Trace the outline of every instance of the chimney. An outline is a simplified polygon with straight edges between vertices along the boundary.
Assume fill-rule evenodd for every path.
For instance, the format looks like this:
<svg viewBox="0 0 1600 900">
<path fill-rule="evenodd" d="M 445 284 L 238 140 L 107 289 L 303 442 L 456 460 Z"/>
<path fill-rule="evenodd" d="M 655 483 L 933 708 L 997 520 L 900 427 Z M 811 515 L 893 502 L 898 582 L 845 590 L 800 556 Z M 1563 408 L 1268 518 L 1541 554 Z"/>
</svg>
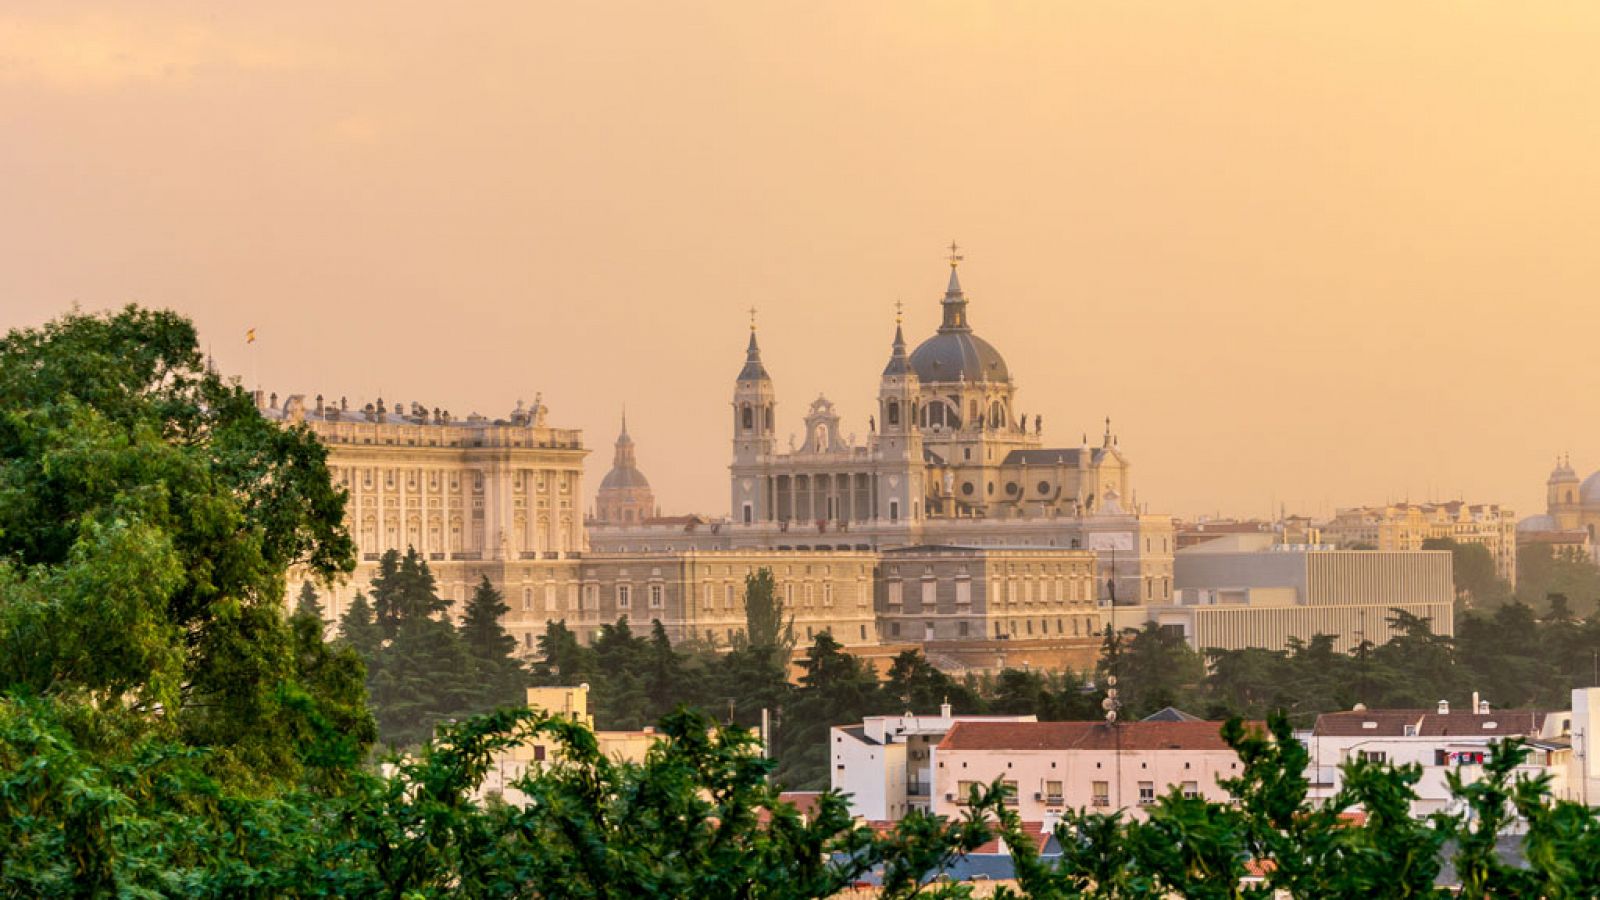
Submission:
<svg viewBox="0 0 1600 900">
<path fill-rule="evenodd" d="M 1469 708 L 1469 713 L 1473 713 L 1482 714 L 1479 691 L 1473 691 L 1471 695 L 1471 705 Z"/>
<path fill-rule="evenodd" d="M 940 709 L 941 718 L 948 721 L 952 718 L 952 706 L 945 697 L 945 701 L 941 704 Z"/>
<path fill-rule="evenodd" d="M 1491 711 L 1490 703 L 1485 700 L 1479 702 L 1477 709 L 1478 715 L 1489 715 Z"/>
<path fill-rule="evenodd" d="M 1439 700 L 1437 707 L 1437 713 L 1440 715 L 1448 715 L 1450 711 L 1449 708 L 1449 704 L 1447 700 Z"/>
</svg>

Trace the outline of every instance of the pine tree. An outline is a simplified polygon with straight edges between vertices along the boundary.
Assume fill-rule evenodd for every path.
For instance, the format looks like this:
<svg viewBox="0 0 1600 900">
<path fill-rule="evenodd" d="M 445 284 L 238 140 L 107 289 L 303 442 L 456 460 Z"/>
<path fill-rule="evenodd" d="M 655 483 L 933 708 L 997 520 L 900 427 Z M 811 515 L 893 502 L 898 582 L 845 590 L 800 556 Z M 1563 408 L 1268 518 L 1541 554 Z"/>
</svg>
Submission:
<svg viewBox="0 0 1600 900">
<path fill-rule="evenodd" d="M 320 621 L 323 617 L 323 612 L 318 595 L 311 581 L 307 580 L 302 582 L 293 615 L 311 617 Z"/>
<path fill-rule="evenodd" d="M 688 679 L 685 665 L 686 659 L 673 647 L 661 620 L 653 620 L 648 649 L 649 681 L 647 690 L 650 709 L 649 716 L 651 720 L 659 719 L 680 705 L 695 705 L 699 699 L 693 685 Z"/>
<path fill-rule="evenodd" d="M 477 705 L 480 710 L 520 704 L 525 698 L 525 688 L 528 682 L 527 672 L 515 654 L 517 647 L 516 639 L 506 632 L 500 621 L 509 609 L 502 596 L 485 575 L 475 590 L 465 609 L 459 632 L 462 641 L 477 670 L 480 693 Z"/>
<path fill-rule="evenodd" d="M 393 746 L 408 746 L 429 738 L 438 723 L 468 715 L 481 706 L 481 685 L 471 656 L 453 624 L 438 617 L 450 604 L 437 595 L 436 582 L 426 562 L 413 547 L 402 557 L 391 549 L 380 562 L 380 576 L 373 581 L 375 630 L 381 642 L 369 666 L 368 688 L 382 739 Z"/>
<path fill-rule="evenodd" d="M 339 640 L 357 651 L 370 668 L 374 664 L 383 638 L 380 627 L 376 624 L 372 608 L 364 594 L 357 592 L 340 620 L 339 631 Z"/>
</svg>

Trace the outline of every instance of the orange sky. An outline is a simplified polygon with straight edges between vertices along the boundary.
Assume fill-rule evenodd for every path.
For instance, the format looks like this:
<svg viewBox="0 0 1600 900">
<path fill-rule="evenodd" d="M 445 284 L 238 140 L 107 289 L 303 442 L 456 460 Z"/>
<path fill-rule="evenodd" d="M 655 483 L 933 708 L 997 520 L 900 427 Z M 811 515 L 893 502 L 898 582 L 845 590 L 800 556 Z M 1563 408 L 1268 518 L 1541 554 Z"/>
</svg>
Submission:
<svg viewBox="0 0 1600 900">
<path fill-rule="evenodd" d="M 1592 414 L 1600 340 L 1600 4 L 1576 3 L 973 2 L 217 3 L 180 4 L 7 3 L 0 10 L 0 327 L 35 324 L 78 302 L 91 309 L 138 301 L 192 314 L 223 367 L 277 390 L 502 413 L 541 390 L 556 423 L 584 428 L 595 452 L 591 486 L 608 465 L 618 409 L 626 402 L 642 465 L 666 510 L 726 512 L 727 405 L 754 303 L 786 433 L 822 391 L 862 436 L 902 297 L 913 342 L 936 326 L 947 241 L 962 242 L 973 326 L 1003 352 L 1020 384 L 1018 409 L 1043 416 L 1048 437 L 1071 447 L 1109 413 L 1133 462 L 1139 497 L 1155 511 L 1265 515 L 1275 500 L 1309 513 L 1372 500 L 1464 496 L 1537 512 L 1553 455 L 1568 449 L 1581 473 L 1600 466 L 1600 418 Z M 249 326 L 261 335 L 253 361 L 242 343 Z"/>
</svg>

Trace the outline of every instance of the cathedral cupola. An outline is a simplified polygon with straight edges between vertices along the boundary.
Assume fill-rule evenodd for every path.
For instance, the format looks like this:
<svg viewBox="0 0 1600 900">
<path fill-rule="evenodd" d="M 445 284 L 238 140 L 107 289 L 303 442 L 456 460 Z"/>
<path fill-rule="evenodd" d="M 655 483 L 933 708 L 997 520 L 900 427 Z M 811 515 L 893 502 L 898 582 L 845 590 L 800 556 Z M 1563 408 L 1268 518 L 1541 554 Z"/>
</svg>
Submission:
<svg viewBox="0 0 1600 900">
<path fill-rule="evenodd" d="M 600 483 L 596 501 L 596 519 L 601 523 L 615 525 L 632 525 L 640 523 L 654 515 L 655 503 L 652 490 L 647 479 L 637 467 L 635 445 L 627 430 L 626 415 L 624 411 L 619 435 L 615 445 L 613 466 Z"/>
<path fill-rule="evenodd" d="M 952 242 L 949 255 L 950 273 L 946 291 L 942 302 L 942 321 L 937 333 L 918 346 L 910 356 L 910 364 L 923 383 L 978 383 L 1010 385 L 1009 371 L 1003 358 L 993 346 L 973 333 L 968 317 L 967 307 L 968 303 L 958 276 L 958 265 L 964 258 L 957 253 L 958 247 Z"/>
</svg>

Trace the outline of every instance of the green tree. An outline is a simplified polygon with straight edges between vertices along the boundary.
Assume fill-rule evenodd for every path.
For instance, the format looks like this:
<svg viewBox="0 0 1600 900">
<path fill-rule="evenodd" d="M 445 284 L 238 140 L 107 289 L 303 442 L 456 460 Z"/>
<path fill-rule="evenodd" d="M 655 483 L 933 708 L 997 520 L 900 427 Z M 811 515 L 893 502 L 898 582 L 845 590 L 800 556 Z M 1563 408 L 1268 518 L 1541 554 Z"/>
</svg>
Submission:
<svg viewBox="0 0 1600 900">
<path fill-rule="evenodd" d="M 955 712 L 969 714 L 981 711 L 981 702 L 975 691 L 933 666 L 920 651 L 913 649 L 900 652 L 891 663 L 883 689 L 884 696 L 897 702 L 902 709 L 927 714 L 948 701 Z"/>
<path fill-rule="evenodd" d="M 92 713 L 58 720 L 104 736 L 112 719 L 122 740 L 160 734 L 183 745 L 208 747 L 207 764 L 214 774 L 247 782 L 264 780 L 263 772 L 296 773 L 302 762 L 291 739 L 325 700 L 336 711 L 343 698 L 320 696 L 300 671 L 296 635 L 282 612 L 290 566 L 325 580 L 352 569 L 354 547 L 343 527 L 344 495 L 330 484 L 324 447 L 303 427 L 284 428 L 261 417 L 252 397 L 205 367 L 192 325 L 174 313 L 128 308 L 112 314 L 70 314 L 39 328 L 11 331 L 0 343 L 0 697 L 30 696 Z"/>
<path fill-rule="evenodd" d="M 1422 544 L 1423 550 L 1447 550 L 1451 552 L 1453 577 L 1457 594 L 1468 608 L 1488 608 L 1504 602 L 1510 598 L 1512 592 L 1509 584 L 1499 576 L 1493 555 L 1483 544 L 1458 542 L 1451 538 L 1428 538 Z"/>
<path fill-rule="evenodd" d="M 1121 635 L 1107 635 L 1106 652 L 1101 664 L 1101 675 L 1115 675 L 1125 716 L 1142 717 L 1168 706 L 1182 706 L 1189 698 L 1191 689 L 1199 684 L 1204 674 L 1204 662 L 1181 634 L 1150 621 L 1141 629 L 1125 629 Z"/>
<path fill-rule="evenodd" d="M 747 576 L 744 594 L 746 626 L 741 636 L 734 641 L 735 650 L 744 646 L 768 649 L 786 662 L 796 645 L 792 616 L 786 608 L 782 599 L 778 594 L 774 577 L 770 570 L 764 567 Z"/>
<path fill-rule="evenodd" d="M 459 632 L 474 667 L 480 695 L 474 705 L 474 711 L 486 711 L 494 707 L 524 704 L 529 677 L 521 661 L 516 657 L 517 641 L 502 626 L 502 618 L 509 610 L 500 593 L 485 575 L 476 587 L 464 610 Z"/>
<path fill-rule="evenodd" d="M 302 581 L 297 598 L 293 615 L 314 618 L 320 621 L 323 616 L 323 610 L 315 587 L 310 580 Z"/>
<path fill-rule="evenodd" d="M 368 664 L 368 690 L 383 742 L 396 747 L 414 746 L 428 739 L 440 723 L 469 715 L 483 708 L 482 686 L 471 652 L 454 626 L 441 615 L 450 604 L 438 596 L 435 580 L 427 563 L 413 547 L 403 557 L 391 549 L 380 562 L 380 574 L 373 582 L 375 628 L 381 639 Z"/>
<path fill-rule="evenodd" d="M 777 742 L 781 749 L 779 777 L 793 789 L 820 789 L 828 785 L 829 728 L 834 725 L 857 723 L 865 716 L 879 711 L 883 704 L 876 675 L 871 667 L 846 651 L 827 629 L 816 636 L 800 665 L 802 672 L 799 687 L 790 700 L 783 715 L 781 737 Z"/>
<path fill-rule="evenodd" d="M 1550 594 L 1559 594 L 1566 598 L 1574 612 L 1590 615 L 1600 612 L 1600 567 L 1583 552 L 1558 551 L 1546 544 L 1532 544 L 1519 549 L 1516 597 L 1522 602 L 1537 609 L 1544 607 Z"/>
<path fill-rule="evenodd" d="M 363 593 L 357 591 L 340 620 L 339 631 L 339 640 L 355 650 L 363 660 L 371 660 L 376 657 L 383 637 L 374 619 L 372 608 Z"/>
</svg>

